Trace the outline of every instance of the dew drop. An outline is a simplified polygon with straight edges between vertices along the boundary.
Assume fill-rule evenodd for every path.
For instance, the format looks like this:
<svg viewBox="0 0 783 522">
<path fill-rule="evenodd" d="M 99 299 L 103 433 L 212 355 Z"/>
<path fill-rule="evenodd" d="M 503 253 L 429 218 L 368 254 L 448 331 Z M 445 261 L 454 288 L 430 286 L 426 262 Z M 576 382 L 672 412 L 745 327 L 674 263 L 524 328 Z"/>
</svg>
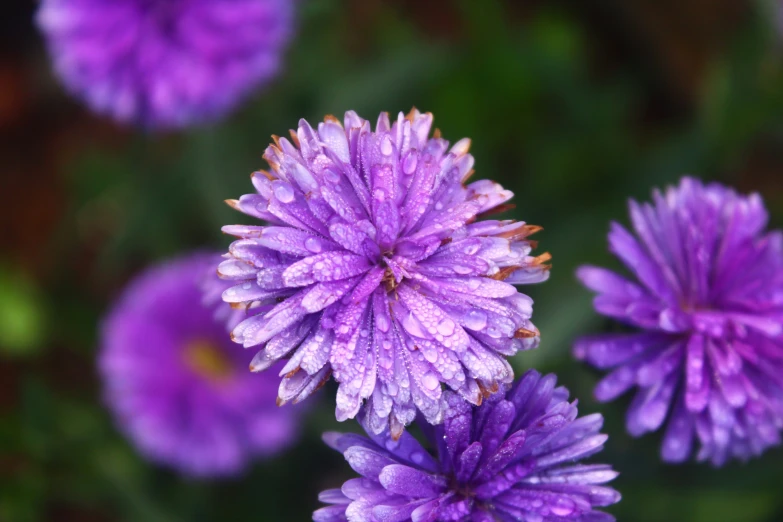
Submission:
<svg viewBox="0 0 783 522">
<path fill-rule="evenodd" d="M 290 203 L 294 200 L 295 196 L 294 192 L 291 186 L 287 184 L 281 183 L 274 188 L 274 192 L 276 197 L 280 202 L 285 203 Z"/>
<path fill-rule="evenodd" d="M 379 315 L 377 316 L 376 317 L 376 327 L 383 332 L 388 332 L 389 328 L 389 322 L 387 318 L 383 315 Z"/>
<path fill-rule="evenodd" d="M 421 464 L 424 460 L 424 456 L 422 452 L 416 451 L 417 452 L 413 452 L 410 456 L 411 461 L 416 464 Z"/>
<path fill-rule="evenodd" d="M 574 511 L 574 506 L 573 501 L 564 498 L 560 498 L 550 507 L 552 514 L 561 517 L 565 517 L 571 515 Z"/>
<path fill-rule="evenodd" d="M 473 244 L 466 246 L 463 250 L 465 254 L 470 255 L 474 255 L 478 252 L 479 248 L 479 244 Z"/>
<path fill-rule="evenodd" d="M 491 327 L 487 329 L 487 334 L 492 338 L 497 339 L 502 337 L 502 332 L 498 329 L 494 327 Z"/>
<path fill-rule="evenodd" d="M 459 265 L 454 265 L 453 268 L 454 272 L 458 273 L 456 274 L 466 275 L 472 272 L 472 269 L 469 267 L 467 267 Z"/>
<path fill-rule="evenodd" d="M 328 168 L 324 171 L 324 176 L 326 180 L 334 184 L 336 184 L 340 182 L 340 174 L 336 171 L 334 169 Z"/>
<path fill-rule="evenodd" d="M 438 323 L 437 327 L 437 331 L 441 334 L 445 336 L 449 336 L 454 333 L 455 325 L 454 321 L 447 317 L 445 317 Z"/>
<path fill-rule="evenodd" d="M 436 375 L 433 372 L 429 372 L 424 375 L 422 379 L 422 383 L 427 389 L 431 390 L 435 390 L 439 386 L 440 382 Z"/>
<path fill-rule="evenodd" d="M 430 347 L 423 350 L 424 356 L 424 357 L 427 361 L 431 363 L 435 363 L 437 361 L 438 357 L 437 350 L 432 347 Z"/>
<path fill-rule="evenodd" d="M 485 328 L 487 323 L 487 317 L 486 313 L 480 310 L 471 310 L 464 316 L 463 321 L 466 327 L 470 329 L 475 331 L 479 331 Z"/>
<path fill-rule="evenodd" d="M 420 324 L 417 319 L 413 317 L 412 313 L 410 313 L 402 319 L 402 324 L 406 331 L 413 335 L 421 338 L 425 338 L 426 336 L 422 329 Z"/>
<path fill-rule="evenodd" d="M 304 243 L 305 248 L 311 252 L 318 253 L 322 251 L 322 245 L 320 240 L 314 237 L 308 237 Z"/>
<path fill-rule="evenodd" d="M 414 150 L 410 150 L 406 155 L 403 161 L 403 172 L 407 175 L 411 175 L 415 172 L 417 164 L 418 156 Z"/>
<path fill-rule="evenodd" d="M 381 145 L 381 151 L 384 156 L 389 156 L 392 154 L 393 150 L 391 139 L 387 134 L 382 140 Z"/>
</svg>

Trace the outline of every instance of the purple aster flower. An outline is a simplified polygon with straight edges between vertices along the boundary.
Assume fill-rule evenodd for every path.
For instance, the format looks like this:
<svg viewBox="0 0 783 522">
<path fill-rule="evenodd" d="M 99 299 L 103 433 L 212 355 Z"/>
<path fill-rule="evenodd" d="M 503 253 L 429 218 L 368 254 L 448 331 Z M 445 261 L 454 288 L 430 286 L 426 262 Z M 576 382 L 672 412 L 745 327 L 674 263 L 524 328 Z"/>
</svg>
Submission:
<svg viewBox="0 0 783 522">
<path fill-rule="evenodd" d="M 298 411 L 275 407 L 276 378 L 254 376 L 246 371 L 251 357 L 230 341 L 225 323 L 214 320 L 214 308 L 201 306 L 202 292 L 199 286 L 204 278 L 218 280 L 214 271 L 220 257 L 213 254 L 195 254 L 150 269 L 134 280 L 124 292 L 104 323 L 99 364 L 107 401 L 120 426 L 141 452 L 151 459 L 171 466 L 191 475 L 204 476 L 228 475 L 239 472 L 252 457 L 272 455 L 289 445 L 296 434 Z M 219 308 L 228 308 L 220 301 Z"/>
<path fill-rule="evenodd" d="M 423 425 L 429 442 L 435 449 L 435 456 L 431 455 L 407 432 L 396 442 L 386 433 L 368 438 L 359 435 L 328 433 L 324 438 L 329 445 L 343 454 L 353 469 L 363 477 L 347 481 L 341 488 L 322 492 L 320 500 L 331 505 L 317 510 L 312 519 L 317 522 L 392 522 L 415 521 L 510 522 L 515 521 L 538 522 L 574 521 L 591 522 L 614 521 L 613 516 L 594 510 L 620 501 L 619 493 L 604 485 L 618 475 L 608 465 L 575 463 L 603 449 L 607 436 L 599 433 L 603 420 L 599 413 L 577 419 L 576 401 L 569 403 L 567 389 L 556 386 L 556 377 L 530 370 L 505 393 L 496 394 L 474 408 L 450 391 L 445 393 L 447 405 L 444 424 L 435 427 Z"/>
<path fill-rule="evenodd" d="M 664 196 L 656 191 L 653 204 L 630 203 L 631 218 L 638 239 L 614 222 L 609 235 L 610 250 L 626 265 L 637 281 L 628 280 L 608 270 L 587 266 L 579 269 L 578 278 L 598 295 L 594 302 L 598 312 L 644 331 L 610 334 L 578 340 L 574 354 L 601 369 L 613 369 L 596 387 L 597 399 L 608 402 L 633 387 L 639 388 L 627 416 L 628 431 L 635 436 L 658 429 L 669 418 L 662 446 L 662 459 L 677 463 L 689 458 L 694 437 L 702 444 L 697 458 L 720 466 L 729 458 L 747 459 L 778 443 L 783 422 L 783 237 L 780 232 L 763 233 L 768 217 L 759 195 L 742 196 L 723 186 L 685 177 L 677 188 L 668 188 Z"/>
<path fill-rule="evenodd" d="M 548 277 L 547 254 L 536 258 L 529 255 L 535 243 L 526 239 L 540 228 L 520 222 L 476 219 L 504 209 L 513 194 L 492 181 L 482 180 L 465 184 L 473 171 L 467 138 L 450 147 L 438 134 L 429 138 L 432 116 L 414 111 L 391 124 L 387 113 L 380 115 L 375 130 L 353 111 L 345 114 L 345 126 L 330 116 L 314 130 L 304 119 L 290 141 L 277 138 L 264 154 L 273 171 L 253 173 L 252 180 L 257 192 L 228 202 L 242 212 L 271 223 L 267 226 L 225 226 L 224 232 L 242 238 L 230 245 L 230 258 L 219 266 L 219 276 L 236 283 L 223 294 L 224 300 L 257 312 L 233 329 L 233 339 L 247 347 L 262 346 L 251 366 L 260 371 L 282 358 L 288 358 L 279 392 L 279 402 L 297 402 L 308 396 L 333 373 L 339 385 L 335 412 L 339 421 L 355 417 L 366 398 L 368 426 L 378 434 L 390 424 L 395 437 L 414 419 L 417 408 L 434 424 L 443 419 L 442 382 L 475 405 L 514 375 L 505 357 L 538 345 L 538 332 L 531 322 L 532 301 L 512 285 L 543 281 Z"/>
<path fill-rule="evenodd" d="M 132 122 L 155 128 L 181 127 L 220 118 L 232 109 L 244 98 L 277 73 L 281 54 L 292 32 L 293 0 L 42 0 L 36 19 L 47 40 L 56 70 L 67 89 L 83 100 L 95 111 L 123 122 Z"/>
</svg>

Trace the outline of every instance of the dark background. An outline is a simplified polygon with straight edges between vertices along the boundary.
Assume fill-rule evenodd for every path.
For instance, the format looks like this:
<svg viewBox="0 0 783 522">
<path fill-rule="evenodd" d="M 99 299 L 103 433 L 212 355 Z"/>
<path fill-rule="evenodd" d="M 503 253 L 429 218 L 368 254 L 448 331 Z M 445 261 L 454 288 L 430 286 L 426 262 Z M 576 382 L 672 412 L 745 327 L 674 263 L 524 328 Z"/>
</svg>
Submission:
<svg viewBox="0 0 783 522">
<path fill-rule="evenodd" d="M 5 0 L 0 15 L 0 490 L 0 521 L 168 522 L 309 520 L 319 490 L 336 486 L 353 474 L 342 459 L 319 442 L 322 430 L 356 428 L 333 421 L 333 387 L 320 392 L 321 408 L 311 409 L 300 444 L 276 459 L 255 465 L 245 477 L 223 481 L 192 481 L 141 460 L 115 429 L 102 404 L 94 363 L 97 324 L 107 305 L 134 273 L 154 261 L 200 246 L 226 247 L 219 226 L 243 220 L 221 202 L 250 191 L 248 173 L 263 166 L 262 154 L 273 133 L 283 135 L 303 116 L 313 123 L 352 108 L 373 122 L 380 111 L 430 110 L 447 140 L 472 137 L 477 176 L 496 179 L 516 193 L 515 217 L 546 227 L 537 239 L 555 258 L 551 281 L 528 290 L 536 300 L 534 320 L 542 332 L 542 348 L 512 360 L 518 372 L 530 367 L 556 372 L 579 400 L 582 413 L 603 412 L 610 439 L 599 459 L 622 471 L 614 485 L 625 497 L 612 511 L 621 521 L 764 522 L 783 521 L 783 450 L 776 449 L 747 464 L 733 463 L 718 471 L 704 465 L 665 466 L 658 459 L 659 433 L 636 440 L 624 433 L 625 401 L 600 406 L 590 397 L 598 375 L 569 358 L 575 336 L 609 327 L 590 307 L 590 294 L 575 282 L 574 268 L 584 262 L 616 265 L 605 250 L 609 219 L 626 222 L 626 198 L 648 199 L 651 188 L 674 182 L 685 172 L 763 194 L 777 228 L 783 222 L 783 51 L 778 3 L 734 0 L 575 0 L 571 1 L 473 0 L 301 0 L 297 35 L 288 52 L 284 74 L 227 120 L 210 127 L 150 137 L 89 114 L 78 102 L 67 97 L 51 73 L 42 42 L 31 22 L 33 2 Z"/>
</svg>

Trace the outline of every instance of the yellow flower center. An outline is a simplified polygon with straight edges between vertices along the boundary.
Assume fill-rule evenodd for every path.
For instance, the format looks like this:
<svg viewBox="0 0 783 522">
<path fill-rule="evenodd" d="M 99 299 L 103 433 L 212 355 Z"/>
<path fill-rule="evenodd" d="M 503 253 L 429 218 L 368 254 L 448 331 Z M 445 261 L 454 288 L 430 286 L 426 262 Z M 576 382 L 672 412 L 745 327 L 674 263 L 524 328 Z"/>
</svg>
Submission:
<svg viewBox="0 0 783 522">
<path fill-rule="evenodd" d="M 184 350 L 183 357 L 186 365 L 198 375 L 212 382 L 223 382 L 230 378 L 234 371 L 231 363 L 222 351 L 211 342 L 203 339 L 198 339 L 188 343 Z"/>
</svg>

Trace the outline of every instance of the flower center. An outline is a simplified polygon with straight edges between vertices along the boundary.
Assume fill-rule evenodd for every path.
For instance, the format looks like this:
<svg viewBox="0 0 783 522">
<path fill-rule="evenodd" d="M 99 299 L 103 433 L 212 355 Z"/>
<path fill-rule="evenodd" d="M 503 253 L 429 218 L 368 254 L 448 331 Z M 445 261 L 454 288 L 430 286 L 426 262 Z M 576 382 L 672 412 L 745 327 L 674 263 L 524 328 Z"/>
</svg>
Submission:
<svg viewBox="0 0 783 522">
<path fill-rule="evenodd" d="M 211 382 L 216 383 L 224 382 L 230 378 L 234 372 L 232 364 L 222 351 L 216 347 L 214 343 L 203 339 L 197 339 L 188 343 L 185 348 L 183 355 L 184 362 L 188 368 L 201 377 Z"/>
</svg>

